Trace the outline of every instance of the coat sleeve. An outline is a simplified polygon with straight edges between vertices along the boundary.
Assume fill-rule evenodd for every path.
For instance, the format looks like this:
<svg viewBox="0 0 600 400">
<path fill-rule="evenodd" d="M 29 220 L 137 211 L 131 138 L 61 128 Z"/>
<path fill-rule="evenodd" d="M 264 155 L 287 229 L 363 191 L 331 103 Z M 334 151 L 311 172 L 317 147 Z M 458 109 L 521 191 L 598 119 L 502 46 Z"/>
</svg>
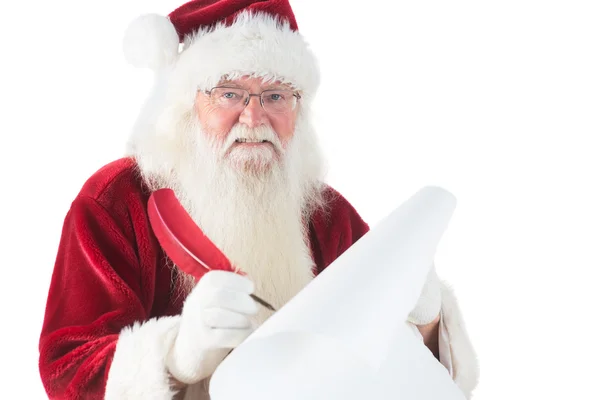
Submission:
<svg viewBox="0 0 600 400">
<path fill-rule="evenodd" d="M 93 198 L 80 196 L 73 202 L 65 220 L 48 294 L 45 315 L 39 342 L 39 372 L 49 399 L 88 399 L 121 398 L 170 399 L 174 393 L 169 386 L 162 358 L 177 328 L 177 317 L 166 317 L 155 320 L 147 320 L 152 306 L 154 272 L 141 272 L 139 253 L 140 249 L 125 231 L 123 221 L 118 221 Z"/>
<path fill-rule="evenodd" d="M 445 353 L 447 358 L 446 362 L 450 364 L 450 370 L 453 380 L 461 390 L 467 399 L 471 398 L 479 380 L 479 362 L 467 330 L 458 301 L 451 286 L 448 283 L 442 282 L 442 307 L 441 314 L 442 324 L 440 324 L 440 342 L 446 346 Z"/>
</svg>

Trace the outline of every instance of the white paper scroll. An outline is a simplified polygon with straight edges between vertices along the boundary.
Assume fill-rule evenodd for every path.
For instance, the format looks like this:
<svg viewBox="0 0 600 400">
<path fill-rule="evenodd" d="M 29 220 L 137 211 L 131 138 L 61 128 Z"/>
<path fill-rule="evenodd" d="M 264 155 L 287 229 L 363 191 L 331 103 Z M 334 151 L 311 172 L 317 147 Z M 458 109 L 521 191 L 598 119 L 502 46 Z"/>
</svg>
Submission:
<svg viewBox="0 0 600 400">
<path fill-rule="evenodd" d="M 260 327 L 223 361 L 211 379 L 210 394 L 212 400 L 330 400 L 399 399 L 422 400 L 465 400 L 444 368 L 407 326 L 405 321 L 416 303 L 433 260 L 438 243 L 446 229 L 457 202 L 452 194 L 441 188 L 427 187 L 419 191 L 365 235 Z"/>
</svg>

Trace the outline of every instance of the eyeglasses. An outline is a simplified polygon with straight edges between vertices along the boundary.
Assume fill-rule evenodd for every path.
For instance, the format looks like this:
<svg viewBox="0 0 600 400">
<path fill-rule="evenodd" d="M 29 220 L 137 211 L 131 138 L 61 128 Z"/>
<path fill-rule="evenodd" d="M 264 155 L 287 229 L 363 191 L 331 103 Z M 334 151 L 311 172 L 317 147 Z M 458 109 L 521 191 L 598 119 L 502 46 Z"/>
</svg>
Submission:
<svg viewBox="0 0 600 400">
<path fill-rule="evenodd" d="M 238 88 L 220 87 L 216 87 L 204 92 L 209 96 L 212 105 L 225 110 L 240 112 L 248 105 L 251 97 L 254 96 L 259 97 L 261 105 L 266 112 L 272 114 L 283 114 L 288 113 L 294 110 L 301 96 L 295 91 L 282 89 L 266 90 L 258 94 L 251 94 L 247 90 Z"/>
</svg>

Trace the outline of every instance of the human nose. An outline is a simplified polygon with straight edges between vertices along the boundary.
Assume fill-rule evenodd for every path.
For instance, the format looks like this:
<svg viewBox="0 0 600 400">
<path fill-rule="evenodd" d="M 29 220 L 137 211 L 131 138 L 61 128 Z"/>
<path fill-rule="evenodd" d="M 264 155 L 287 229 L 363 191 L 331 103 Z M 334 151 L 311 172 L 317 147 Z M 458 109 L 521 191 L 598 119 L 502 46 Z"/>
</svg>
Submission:
<svg viewBox="0 0 600 400">
<path fill-rule="evenodd" d="M 250 96 L 247 104 L 240 115 L 239 122 L 244 124 L 251 128 L 252 128 L 267 124 L 267 117 L 266 113 L 261 104 L 259 96 Z"/>
</svg>

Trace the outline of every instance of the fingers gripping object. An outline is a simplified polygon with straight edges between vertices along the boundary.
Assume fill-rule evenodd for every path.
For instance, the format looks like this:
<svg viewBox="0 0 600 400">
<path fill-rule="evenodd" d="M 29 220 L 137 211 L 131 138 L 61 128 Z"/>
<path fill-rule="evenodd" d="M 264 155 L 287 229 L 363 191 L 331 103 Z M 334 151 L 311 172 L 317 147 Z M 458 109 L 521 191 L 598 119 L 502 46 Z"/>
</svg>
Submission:
<svg viewBox="0 0 600 400">
<path fill-rule="evenodd" d="M 182 271 L 195 277 L 197 282 L 207 272 L 213 270 L 222 270 L 245 275 L 242 271 L 235 270 L 228 259 L 203 232 L 190 216 L 181 204 L 172 189 L 159 189 L 150 196 L 148 204 L 148 213 L 151 226 L 160 244 L 167 254 Z M 256 295 L 251 294 L 252 299 L 270 310 L 275 311 L 274 307 Z"/>
</svg>

